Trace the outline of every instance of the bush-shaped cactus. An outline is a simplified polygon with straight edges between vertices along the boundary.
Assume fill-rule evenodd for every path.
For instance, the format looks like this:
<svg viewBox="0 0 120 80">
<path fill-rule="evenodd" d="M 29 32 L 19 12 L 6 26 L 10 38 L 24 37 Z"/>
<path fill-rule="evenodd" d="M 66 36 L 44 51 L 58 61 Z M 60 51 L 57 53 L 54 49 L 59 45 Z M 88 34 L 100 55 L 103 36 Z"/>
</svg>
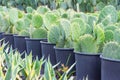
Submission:
<svg viewBox="0 0 120 80">
<path fill-rule="evenodd" d="M 120 44 L 118 42 L 112 41 L 113 42 L 109 42 L 105 44 L 103 50 L 103 54 L 101 54 L 105 57 L 113 59 L 120 59 Z"/>
</svg>

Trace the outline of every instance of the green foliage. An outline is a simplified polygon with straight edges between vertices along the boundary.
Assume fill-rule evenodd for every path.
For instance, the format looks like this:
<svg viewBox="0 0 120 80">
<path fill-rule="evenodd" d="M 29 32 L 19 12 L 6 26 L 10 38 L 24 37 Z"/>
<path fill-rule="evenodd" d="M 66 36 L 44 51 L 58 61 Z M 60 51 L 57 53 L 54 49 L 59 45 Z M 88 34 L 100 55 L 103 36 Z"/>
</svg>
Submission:
<svg viewBox="0 0 120 80">
<path fill-rule="evenodd" d="M 55 68 L 59 65 L 57 64 L 54 66 L 52 66 L 49 59 L 48 60 L 44 60 L 44 58 L 40 58 L 42 59 L 38 60 L 37 56 L 36 59 L 33 60 L 32 57 L 33 57 L 31 52 L 29 55 L 25 54 L 25 58 L 21 58 L 21 54 L 20 53 L 16 51 L 11 49 L 11 48 L 9 49 L 9 47 L 6 47 L 8 48 L 4 50 L 4 47 L 8 44 L 4 44 L 4 42 L 2 46 L 0 46 L 0 58 L 3 58 L 1 59 L 0 60 L 0 79 L 5 80 L 11 80 L 9 79 L 16 80 L 23 80 L 21 79 L 28 80 L 39 80 L 37 79 L 44 80 L 57 80 L 58 78 L 57 76 L 56 78 L 56 74 L 58 76 L 56 72 L 56 69 Z M 69 71 L 75 66 L 75 63 L 63 73 L 62 72 L 60 76 L 59 76 L 59 80 L 67 80 L 69 78 L 68 75 Z M 44 64 L 44 74 L 41 75 L 40 73 L 43 68 L 42 68 L 43 66 Z M 8 50 L 8 49 L 11 51 L 8 53 L 5 52 Z"/>
<path fill-rule="evenodd" d="M 99 19 L 98 19 L 98 23 L 102 22 L 106 17 L 109 17 L 107 20 L 109 20 L 110 19 L 111 20 L 111 23 L 116 23 L 117 22 L 118 16 L 117 16 L 117 11 L 116 10 L 115 7 L 112 6 L 110 5 L 107 6 L 103 8 L 102 11 L 100 12 Z M 111 19 L 110 19 L 111 18 Z"/>
<path fill-rule="evenodd" d="M 105 42 L 112 41 L 114 36 L 114 34 L 112 30 L 106 30 L 105 33 Z"/>
<path fill-rule="evenodd" d="M 120 29 L 116 29 L 114 32 L 114 37 L 113 37 L 116 42 L 120 43 Z"/>
<path fill-rule="evenodd" d="M 120 47 L 119 43 L 118 43 L 114 41 L 106 43 L 103 49 L 103 54 L 101 54 L 105 57 L 113 59 L 120 59 L 120 53 L 119 55 L 120 51 Z"/>
<path fill-rule="evenodd" d="M 38 38 L 36 39 L 43 38 L 47 38 L 47 31 L 43 28 L 38 29 L 36 28 L 32 33 L 31 38 Z"/>
<path fill-rule="evenodd" d="M 62 26 L 53 26 L 50 30 L 49 32 L 48 30 L 48 42 L 56 44 L 57 47 L 64 47 L 65 41 L 65 31 L 64 31 Z"/>
<path fill-rule="evenodd" d="M 43 22 L 42 16 L 40 14 L 36 13 L 35 13 L 32 18 L 32 25 L 36 28 L 40 28 L 42 26 Z"/>
<path fill-rule="evenodd" d="M 50 26 L 56 25 L 59 18 L 59 16 L 58 16 L 54 13 L 51 12 L 47 12 L 44 17 L 44 24 L 45 26 L 48 30 L 52 27 Z"/>
<path fill-rule="evenodd" d="M 71 25 L 72 38 L 73 40 L 77 40 L 79 36 L 83 35 L 86 31 L 86 27 L 85 23 L 82 19 L 78 18 L 76 18 L 72 20 Z"/>
<path fill-rule="evenodd" d="M 23 30 L 19 32 L 19 35 L 22 36 L 30 36 L 29 32 L 26 31 L 28 30 Z"/>
<path fill-rule="evenodd" d="M 44 14 L 49 11 L 49 8 L 48 8 L 44 6 L 40 6 L 37 8 L 37 12 L 41 14 Z"/>
<path fill-rule="evenodd" d="M 86 34 L 82 36 L 81 35 L 79 39 L 79 43 L 80 49 L 79 47 L 80 50 L 78 51 L 82 52 L 93 53 L 97 53 L 98 52 L 98 48 L 99 48 L 93 36 L 89 35 L 90 34 Z"/>
</svg>

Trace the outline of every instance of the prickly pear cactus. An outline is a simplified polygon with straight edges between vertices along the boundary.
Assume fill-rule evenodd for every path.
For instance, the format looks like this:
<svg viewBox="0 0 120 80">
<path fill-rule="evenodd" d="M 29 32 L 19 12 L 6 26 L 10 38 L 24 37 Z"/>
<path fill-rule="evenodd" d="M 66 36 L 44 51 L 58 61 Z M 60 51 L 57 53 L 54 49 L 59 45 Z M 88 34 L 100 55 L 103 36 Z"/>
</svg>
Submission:
<svg viewBox="0 0 120 80">
<path fill-rule="evenodd" d="M 81 50 L 79 51 L 83 52 L 92 53 L 97 53 L 98 52 L 98 48 L 99 48 L 93 36 L 89 34 L 84 34 L 86 35 L 80 36 L 79 41 L 80 39 L 80 45 L 81 49 L 80 47 Z"/>
<path fill-rule="evenodd" d="M 38 28 L 40 29 L 35 29 L 32 33 L 31 38 L 39 39 L 40 38 L 47 38 L 47 31 L 43 28 Z"/>
<path fill-rule="evenodd" d="M 9 14 L 10 22 L 13 24 L 15 24 L 18 19 L 18 10 L 14 8 L 10 8 L 12 9 L 9 9 L 9 13 L 7 14 Z"/>
<path fill-rule="evenodd" d="M 73 19 L 71 23 L 71 28 L 72 38 L 75 42 L 77 40 L 79 36 L 83 35 L 86 31 L 86 26 L 85 22 L 81 19 L 80 18 L 77 18 Z"/>
<path fill-rule="evenodd" d="M 103 49 L 103 54 L 101 54 L 105 57 L 113 59 L 120 59 L 120 47 L 119 43 L 118 43 L 114 41 L 106 43 Z"/>
<path fill-rule="evenodd" d="M 29 32 L 27 30 L 23 30 L 19 32 L 19 35 L 22 36 L 30 36 Z"/>
<path fill-rule="evenodd" d="M 43 24 L 43 19 L 41 15 L 37 13 L 35 13 L 32 18 L 32 23 L 33 27 L 38 28 L 40 28 Z"/>
<path fill-rule="evenodd" d="M 116 23 L 118 19 L 117 11 L 114 6 L 110 5 L 109 5 L 105 7 L 104 7 L 100 13 L 98 21 L 98 23 L 102 22 L 107 16 L 110 16 L 111 17 L 111 21 L 112 23 Z"/>
<path fill-rule="evenodd" d="M 63 28 L 61 27 L 63 26 L 53 26 L 50 30 L 49 32 L 48 30 L 48 42 L 56 44 L 57 47 L 64 47 L 65 41 L 65 33 Z"/>
<path fill-rule="evenodd" d="M 118 42 L 119 44 L 120 42 L 120 29 L 116 29 L 114 32 L 114 40 Z"/>
<path fill-rule="evenodd" d="M 104 34 L 105 34 L 105 42 L 112 41 L 113 39 L 114 34 L 112 30 L 106 30 Z"/>
<path fill-rule="evenodd" d="M 49 12 L 47 12 L 44 17 L 44 23 L 45 27 L 49 30 L 50 29 L 52 25 L 56 25 L 57 20 L 58 22 L 59 17 L 59 15 L 58 17 L 55 13 Z"/>
<path fill-rule="evenodd" d="M 50 11 L 49 8 L 48 8 L 45 6 L 40 6 L 37 8 L 37 12 L 41 14 L 45 14 L 46 12 Z"/>
<path fill-rule="evenodd" d="M 97 42 L 97 44 L 99 44 L 103 43 L 105 38 L 104 31 L 99 25 L 95 25 L 94 28 L 93 32 L 94 31 L 94 33 L 93 33 L 95 38 Z"/>
<path fill-rule="evenodd" d="M 27 13 L 31 13 L 35 10 L 31 7 L 27 7 L 26 9 Z"/>
<path fill-rule="evenodd" d="M 23 28 L 24 30 L 25 24 L 23 19 L 18 19 L 20 20 L 16 21 L 15 26 L 16 30 L 21 31 Z"/>
</svg>

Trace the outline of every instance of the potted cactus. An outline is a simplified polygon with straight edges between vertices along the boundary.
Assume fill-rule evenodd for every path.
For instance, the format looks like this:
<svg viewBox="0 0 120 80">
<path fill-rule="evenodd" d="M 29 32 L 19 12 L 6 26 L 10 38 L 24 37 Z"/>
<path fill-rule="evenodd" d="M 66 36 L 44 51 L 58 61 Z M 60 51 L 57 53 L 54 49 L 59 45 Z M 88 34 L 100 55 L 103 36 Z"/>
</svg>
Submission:
<svg viewBox="0 0 120 80">
<path fill-rule="evenodd" d="M 10 46 L 12 46 L 13 49 L 14 47 L 14 40 L 12 32 L 12 29 L 13 25 L 12 27 L 13 21 L 11 18 L 12 17 L 8 15 L 12 14 L 13 16 L 12 12 L 12 11 L 16 12 L 14 13 L 15 15 L 14 16 L 18 16 L 17 11 L 17 10 L 13 8 L 14 9 L 9 9 L 9 12 L 7 8 L 6 14 L 4 11 L 4 14 L 1 14 L 6 16 L 2 18 L 3 20 L 2 19 L 2 24 L 1 31 L 6 33 L 4 34 L 3 35 L 3 39 L 4 37 L 6 44 L 8 42 Z M 15 18 L 14 22 L 16 20 Z"/>
<path fill-rule="evenodd" d="M 23 53 L 25 51 L 26 53 L 26 42 L 25 38 L 28 38 L 30 34 L 29 34 L 28 30 L 30 25 L 30 20 L 27 16 L 27 12 L 25 16 L 24 14 L 24 18 L 23 16 L 22 18 L 17 20 L 14 26 L 14 33 L 18 33 L 18 35 L 14 35 L 14 45 L 15 49 L 16 49 L 21 53 Z"/>
<path fill-rule="evenodd" d="M 43 55 L 46 60 L 48 57 L 49 57 L 52 64 L 53 65 L 57 64 L 56 63 L 56 57 L 54 48 L 55 44 L 56 43 L 52 43 L 50 40 L 49 42 L 49 38 L 52 36 L 56 36 L 54 35 L 48 35 L 47 37 L 47 41 L 41 41 L 42 57 Z M 58 17 L 55 13 L 54 15 L 54 11 L 53 13 L 49 11 L 49 12 L 46 13 L 44 17 L 44 24 L 45 26 L 48 31 L 49 34 L 51 32 L 49 31 L 53 32 L 51 31 L 53 30 L 50 30 L 52 26 L 53 28 L 53 25 L 56 25 L 58 20 L 59 20 L 59 15 Z M 38 9 L 39 9 L 39 8 L 38 7 Z"/>
<path fill-rule="evenodd" d="M 29 29 L 30 34 L 30 38 L 26 38 L 26 43 L 27 51 L 28 55 L 32 50 L 32 52 L 34 59 L 37 55 L 40 60 L 41 56 L 42 58 L 41 47 L 40 41 L 46 41 L 47 39 L 46 40 L 47 36 L 47 30 L 42 26 L 43 24 L 43 19 L 41 15 L 39 13 L 35 12 L 35 13 L 32 17 L 31 23 L 33 24 L 30 26 L 30 31 Z"/>
<path fill-rule="evenodd" d="M 111 41 L 107 42 L 104 46 L 102 55 L 101 56 L 101 75 L 102 73 L 101 78 L 103 80 L 111 80 L 116 79 L 116 80 L 120 78 L 118 74 L 119 74 L 119 73 L 120 59 L 119 61 L 120 57 L 119 53 L 120 49 L 120 41 L 119 36 L 120 38 L 119 33 L 120 35 L 120 29 L 118 28 L 114 30 L 113 33 L 113 41 Z"/>
<path fill-rule="evenodd" d="M 94 25 L 93 30 L 89 26 L 85 21 L 79 18 L 75 18 L 71 23 L 72 23 L 72 28 L 71 26 L 72 32 L 72 37 L 74 41 L 74 48 L 76 64 L 76 80 L 83 79 L 83 78 L 88 76 L 88 79 L 91 80 L 101 80 L 101 66 L 100 59 L 99 55 L 100 57 L 99 51 L 100 53 L 99 49 L 101 44 L 102 46 L 104 39 L 105 38 L 103 29 L 98 25 Z M 92 31 L 94 33 L 91 33 L 91 29 Z M 90 31 L 90 33 L 87 32 Z"/>
<path fill-rule="evenodd" d="M 49 32 L 48 33 L 48 42 L 52 43 L 56 45 L 54 48 L 55 49 L 56 61 L 58 63 L 60 63 L 60 66 L 57 67 L 60 68 L 62 64 L 63 65 L 67 67 L 70 67 L 74 62 L 75 64 L 75 59 L 73 51 L 75 49 L 73 49 L 71 37 L 70 32 L 70 22 L 66 19 L 60 19 L 58 22 L 58 24 L 52 27 L 51 28 Z M 71 71 L 71 72 L 75 71 L 75 66 Z"/>
<path fill-rule="evenodd" d="M 109 41 L 111 42 L 106 43 L 103 49 L 103 54 L 101 56 L 101 75 L 102 73 L 101 78 L 103 80 L 118 80 L 120 78 L 119 74 L 120 60 L 119 61 L 120 57 L 119 53 L 120 51 L 120 44 L 118 42 L 114 41 Z"/>
</svg>

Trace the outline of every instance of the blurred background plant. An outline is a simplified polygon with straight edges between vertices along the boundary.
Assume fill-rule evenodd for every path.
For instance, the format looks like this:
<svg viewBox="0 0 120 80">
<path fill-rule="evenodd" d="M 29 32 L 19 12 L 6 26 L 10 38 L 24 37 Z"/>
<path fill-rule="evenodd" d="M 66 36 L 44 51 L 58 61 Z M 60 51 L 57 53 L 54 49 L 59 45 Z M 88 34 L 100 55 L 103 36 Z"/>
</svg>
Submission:
<svg viewBox="0 0 120 80">
<path fill-rule="evenodd" d="M 30 6 L 31 7 L 34 9 L 37 9 L 38 6 L 45 5 L 49 7 L 51 9 L 55 9 L 60 8 L 67 9 L 71 8 L 78 11 L 89 12 L 93 12 L 97 10 L 101 10 L 105 5 L 114 5 L 112 6 L 116 7 L 117 10 L 120 10 L 120 0 L 0 0 L 0 4 L 3 6 L 11 7 L 15 7 L 21 10 L 25 10 L 26 12 L 26 7 Z"/>
</svg>

